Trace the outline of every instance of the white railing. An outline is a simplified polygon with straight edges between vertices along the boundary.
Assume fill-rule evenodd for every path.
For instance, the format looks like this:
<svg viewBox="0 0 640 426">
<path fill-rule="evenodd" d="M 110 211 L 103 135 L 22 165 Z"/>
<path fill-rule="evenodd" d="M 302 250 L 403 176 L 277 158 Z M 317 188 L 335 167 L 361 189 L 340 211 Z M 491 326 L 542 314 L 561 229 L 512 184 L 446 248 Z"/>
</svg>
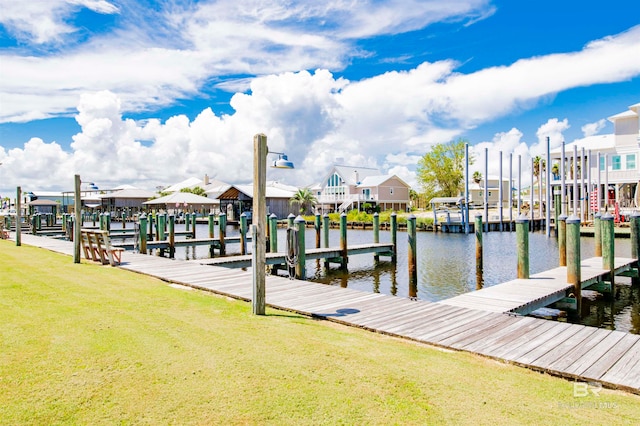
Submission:
<svg viewBox="0 0 640 426">
<path fill-rule="evenodd" d="M 377 201 L 377 197 L 373 195 L 366 196 L 362 194 L 322 194 L 317 197 L 318 203 L 324 204 L 333 203 L 343 203 L 348 201 L 352 203 L 356 202 L 360 202 Z"/>
</svg>

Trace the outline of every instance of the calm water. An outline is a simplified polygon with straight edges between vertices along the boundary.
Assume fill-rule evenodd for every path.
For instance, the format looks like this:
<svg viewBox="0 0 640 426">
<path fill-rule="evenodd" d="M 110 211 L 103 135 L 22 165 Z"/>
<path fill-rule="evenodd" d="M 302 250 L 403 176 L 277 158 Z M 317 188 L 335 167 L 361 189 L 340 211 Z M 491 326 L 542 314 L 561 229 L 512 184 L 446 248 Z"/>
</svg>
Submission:
<svg viewBox="0 0 640 426">
<path fill-rule="evenodd" d="M 476 289 L 475 252 L 475 235 L 417 232 L 418 280 L 417 298 L 425 300 L 437 301 L 456 296 Z M 409 297 L 408 280 L 407 238 L 406 232 L 398 232 L 398 260 L 396 266 L 382 258 L 378 266 L 374 267 L 372 254 L 355 255 L 349 258 L 348 272 L 340 271 L 336 264 L 327 272 L 319 261 L 307 261 L 307 278 L 313 281 L 365 291 L 404 297 Z M 617 277 L 615 293 L 593 302 L 584 299 L 582 318 L 570 318 L 570 321 L 640 334 L 640 289 L 631 287 L 629 278 Z M 483 234 L 484 254 L 484 286 L 491 286 L 516 278 L 517 256 L 515 250 L 515 232 L 491 232 Z M 530 273 L 534 274 L 558 266 L 558 246 L 555 238 L 547 238 L 543 232 L 529 233 L 530 261 Z M 206 258 L 210 255 L 206 246 L 177 249 L 176 257 L 184 259 Z M 373 241 L 373 232 L 369 230 L 349 230 L 348 231 L 348 244 L 369 243 Z M 630 239 L 616 239 L 615 256 L 630 257 Z M 594 238 L 582 238 L 581 253 L 583 258 L 594 257 Z M 311 248 L 315 246 L 315 230 L 308 228 L 305 235 L 306 247 Z M 330 230 L 330 246 L 339 246 L 339 230 Z M 278 240 L 280 251 L 284 251 L 286 229 L 278 229 Z M 205 237 L 209 234 L 207 225 L 197 225 L 197 237 Z M 226 246 L 228 255 L 239 254 L 239 243 Z M 390 232 L 380 231 L 380 242 L 390 242 Z M 228 226 L 227 236 L 239 236 L 238 227 Z M 176 226 L 176 230 L 184 230 L 183 226 Z"/>
</svg>

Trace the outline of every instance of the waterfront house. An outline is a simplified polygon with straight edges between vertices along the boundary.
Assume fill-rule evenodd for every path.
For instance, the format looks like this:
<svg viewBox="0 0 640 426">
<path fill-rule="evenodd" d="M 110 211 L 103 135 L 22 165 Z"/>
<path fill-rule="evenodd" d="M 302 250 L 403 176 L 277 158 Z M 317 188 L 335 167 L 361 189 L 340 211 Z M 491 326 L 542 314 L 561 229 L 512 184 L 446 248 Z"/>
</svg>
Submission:
<svg viewBox="0 0 640 426">
<path fill-rule="evenodd" d="M 629 107 L 627 111 L 614 115 L 608 118 L 615 126 L 612 134 L 589 136 L 565 145 L 565 181 L 570 205 L 573 199 L 573 154 L 575 145 L 578 152 L 578 169 L 575 174 L 579 184 L 577 196 L 580 201 L 586 199 L 585 195 L 589 188 L 596 188 L 599 181 L 600 187 L 601 209 L 606 205 L 629 209 L 640 207 L 640 193 L 639 189 L 640 173 L 638 166 L 640 159 L 640 102 Z M 559 164 L 561 160 L 561 149 L 557 149 L 551 152 L 551 163 Z M 559 173 L 552 177 L 552 185 L 557 188 L 561 182 L 561 177 Z M 579 167 L 582 163 L 589 165 L 585 168 Z M 586 151 L 582 159 L 582 148 Z M 591 176 L 591 182 L 587 179 Z"/>
<path fill-rule="evenodd" d="M 312 187 L 318 201 L 317 208 L 323 212 L 337 211 L 342 212 L 355 208 L 361 210 L 374 210 L 377 206 L 381 210 L 407 211 L 410 204 L 410 186 L 396 175 L 384 175 L 378 169 L 354 166 L 334 165 L 324 178 L 319 185 Z"/>
<path fill-rule="evenodd" d="M 487 179 L 482 178 L 479 182 L 470 181 L 469 186 L 469 203 L 470 207 L 480 207 L 484 206 L 485 189 L 487 191 L 488 205 L 492 207 L 496 207 L 499 206 L 500 198 L 500 178 L 495 176 L 488 176 Z M 509 179 L 503 177 L 502 182 L 502 204 L 503 208 L 508 208 L 510 201 L 510 188 L 512 188 L 512 184 Z"/>
</svg>

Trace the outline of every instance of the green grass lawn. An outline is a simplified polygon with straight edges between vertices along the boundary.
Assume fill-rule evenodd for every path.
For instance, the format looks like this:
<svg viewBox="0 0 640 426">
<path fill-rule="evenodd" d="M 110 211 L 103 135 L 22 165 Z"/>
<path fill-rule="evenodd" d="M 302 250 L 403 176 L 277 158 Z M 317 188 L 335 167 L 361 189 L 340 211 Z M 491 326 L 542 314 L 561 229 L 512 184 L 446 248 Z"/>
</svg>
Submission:
<svg viewBox="0 0 640 426">
<path fill-rule="evenodd" d="M 575 397 L 571 382 L 464 353 L 451 352 L 281 311 L 267 310 L 267 316 L 251 316 L 250 304 L 194 290 L 177 289 L 157 279 L 98 264 L 73 264 L 70 257 L 2 240 L 0 244 L 0 424 L 431 424 L 634 424 L 640 416 L 640 396 L 603 389 L 598 396 Z"/>
</svg>

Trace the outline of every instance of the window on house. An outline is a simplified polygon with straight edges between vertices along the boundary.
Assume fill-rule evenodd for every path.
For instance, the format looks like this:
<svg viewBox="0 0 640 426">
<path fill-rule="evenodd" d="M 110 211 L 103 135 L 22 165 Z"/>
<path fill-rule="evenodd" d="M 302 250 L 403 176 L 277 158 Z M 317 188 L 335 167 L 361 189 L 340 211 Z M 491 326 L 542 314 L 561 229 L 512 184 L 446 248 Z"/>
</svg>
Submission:
<svg viewBox="0 0 640 426">
<path fill-rule="evenodd" d="M 628 170 L 632 170 L 636 169 L 636 155 L 634 154 L 627 154 L 626 157 L 626 169 Z"/>
<path fill-rule="evenodd" d="M 602 156 L 600 158 L 599 170 L 602 171 L 606 170 L 605 169 L 605 158 L 606 157 Z"/>
<path fill-rule="evenodd" d="M 621 156 L 619 155 L 616 155 L 612 156 L 612 170 L 621 170 Z"/>
<path fill-rule="evenodd" d="M 336 173 L 335 173 L 328 179 L 327 184 L 327 186 L 330 187 L 337 187 L 341 185 L 341 180 L 340 176 Z"/>
</svg>

